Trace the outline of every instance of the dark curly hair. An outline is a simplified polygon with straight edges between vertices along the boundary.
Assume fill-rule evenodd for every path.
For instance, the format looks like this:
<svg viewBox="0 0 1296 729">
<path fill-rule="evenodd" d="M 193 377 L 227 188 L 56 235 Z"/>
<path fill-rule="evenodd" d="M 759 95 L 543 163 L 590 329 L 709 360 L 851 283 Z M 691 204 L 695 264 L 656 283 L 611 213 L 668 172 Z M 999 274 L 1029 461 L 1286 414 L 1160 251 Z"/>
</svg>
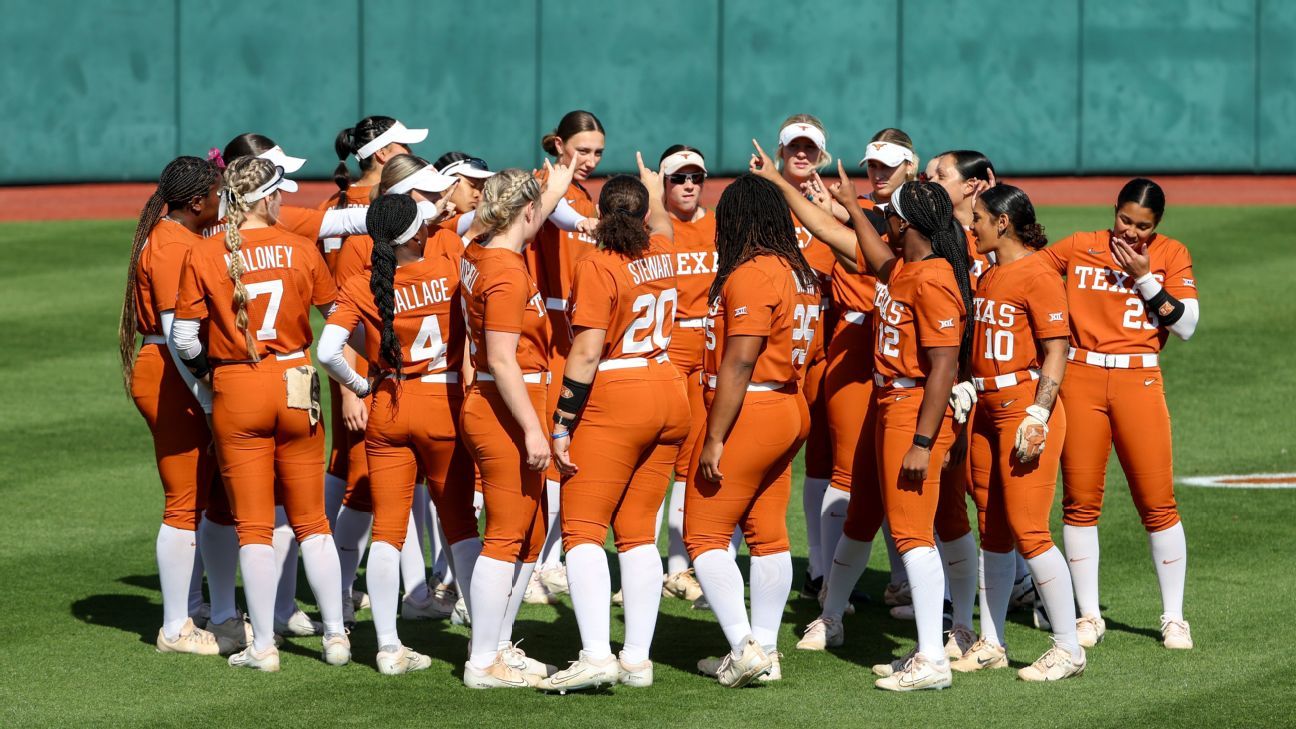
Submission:
<svg viewBox="0 0 1296 729">
<path fill-rule="evenodd" d="M 608 180 L 601 190 L 598 204 L 600 215 L 594 235 L 601 248 L 615 252 L 632 259 L 640 258 L 649 245 L 649 233 L 644 221 L 649 205 L 648 191 L 639 179 L 628 175 L 617 175 Z"/>
</svg>

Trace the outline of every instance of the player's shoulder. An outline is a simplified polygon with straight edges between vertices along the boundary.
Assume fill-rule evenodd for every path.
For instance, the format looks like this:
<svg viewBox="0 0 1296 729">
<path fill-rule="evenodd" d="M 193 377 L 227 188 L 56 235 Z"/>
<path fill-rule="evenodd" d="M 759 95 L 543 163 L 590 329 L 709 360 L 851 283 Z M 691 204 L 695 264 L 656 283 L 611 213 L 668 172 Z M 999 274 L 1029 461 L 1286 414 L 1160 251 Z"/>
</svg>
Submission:
<svg viewBox="0 0 1296 729">
<path fill-rule="evenodd" d="M 1171 258 L 1177 259 L 1181 257 L 1190 256 L 1189 248 L 1182 242 L 1176 239 L 1158 233 L 1150 245 L 1149 249 L 1161 255 Z"/>
</svg>

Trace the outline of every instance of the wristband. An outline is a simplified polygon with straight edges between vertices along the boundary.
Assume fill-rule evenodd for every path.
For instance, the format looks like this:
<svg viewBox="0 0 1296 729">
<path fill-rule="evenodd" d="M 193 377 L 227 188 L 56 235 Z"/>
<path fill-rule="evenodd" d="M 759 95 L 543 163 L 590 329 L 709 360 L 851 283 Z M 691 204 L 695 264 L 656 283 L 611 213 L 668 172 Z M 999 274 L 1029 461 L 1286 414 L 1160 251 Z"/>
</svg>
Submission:
<svg viewBox="0 0 1296 729">
<path fill-rule="evenodd" d="M 562 416 L 558 411 L 554 411 L 552 419 L 555 424 L 570 429 L 574 424 L 577 418 L 573 417 L 569 418 Z"/>
<path fill-rule="evenodd" d="M 569 437 L 571 433 L 569 429 L 560 433 L 551 433 L 551 440 L 557 440 Z"/>
<path fill-rule="evenodd" d="M 1051 412 L 1042 406 L 1036 404 L 1032 404 L 1025 409 L 1027 415 L 1035 418 L 1043 423 L 1047 424 L 1051 416 Z"/>
<path fill-rule="evenodd" d="M 573 414 L 578 417 L 587 401 L 591 388 L 591 383 L 581 383 L 564 376 L 557 406 L 557 410 Z"/>
<path fill-rule="evenodd" d="M 182 358 L 182 361 L 196 379 L 202 379 L 212 372 L 205 350 L 192 359 Z"/>
<path fill-rule="evenodd" d="M 933 444 L 933 438 L 917 434 L 914 434 L 912 444 L 924 449 L 930 450 Z"/>
</svg>

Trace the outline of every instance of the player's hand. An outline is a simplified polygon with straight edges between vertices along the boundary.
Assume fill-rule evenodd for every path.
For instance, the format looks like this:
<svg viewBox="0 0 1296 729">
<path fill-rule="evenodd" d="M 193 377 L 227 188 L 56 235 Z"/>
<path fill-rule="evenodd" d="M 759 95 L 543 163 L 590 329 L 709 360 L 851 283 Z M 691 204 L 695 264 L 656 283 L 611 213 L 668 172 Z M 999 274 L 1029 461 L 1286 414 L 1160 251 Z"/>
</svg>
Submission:
<svg viewBox="0 0 1296 729">
<path fill-rule="evenodd" d="M 858 197 L 854 185 L 845 171 L 842 161 L 837 162 L 838 180 L 829 187 L 829 192 L 835 201 L 849 211 L 852 207 L 859 208 Z"/>
<path fill-rule="evenodd" d="M 724 446 L 723 442 L 706 438 L 699 462 L 699 473 L 706 481 L 719 482 L 723 480 L 723 475 L 719 469 L 719 463 L 722 457 Z"/>
<path fill-rule="evenodd" d="M 575 225 L 578 233 L 592 238 L 596 229 L 598 224 L 598 219 L 594 217 L 586 217 Z"/>
<path fill-rule="evenodd" d="M 662 197 L 664 193 L 663 177 L 659 171 L 647 168 L 643 160 L 641 152 L 637 151 L 635 157 L 640 181 L 643 183 L 650 196 Z"/>
<path fill-rule="evenodd" d="M 949 406 L 952 410 L 954 419 L 958 424 L 966 423 L 974 405 L 977 401 L 976 389 L 971 381 L 957 382 L 952 388 L 949 398 Z"/>
<path fill-rule="evenodd" d="M 1014 444 L 1018 460 L 1023 463 L 1031 463 L 1039 457 L 1045 446 L 1048 433 L 1048 427 L 1047 423 L 1050 413 L 1042 407 L 1037 405 L 1032 405 L 1027 407 L 1025 416 L 1017 428 Z"/>
<path fill-rule="evenodd" d="M 825 211 L 832 212 L 832 200 L 822 180 L 815 172 L 810 179 L 800 184 L 800 189 L 807 199 Z"/>
<path fill-rule="evenodd" d="M 545 187 L 554 186 L 565 191 L 570 185 L 573 179 L 575 170 L 580 159 L 580 154 L 573 149 L 571 161 L 565 165 L 560 162 L 555 164 L 546 159 L 544 163 L 544 169 L 547 175 Z"/>
<path fill-rule="evenodd" d="M 780 175 L 774 164 L 755 139 L 752 140 L 755 151 L 752 155 L 749 165 L 749 172 L 763 178 L 773 181 L 778 179 Z"/>
<path fill-rule="evenodd" d="M 967 454 L 968 443 L 967 428 L 962 428 L 959 432 L 951 448 L 947 450 L 943 461 L 942 470 L 952 467 L 959 467 L 964 461 Z"/>
<path fill-rule="evenodd" d="M 1111 243 L 1114 261 L 1127 273 L 1136 279 L 1140 278 L 1150 272 L 1150 262 L 1143 245 L 1138 248 L 1119 237 L 1113 237 Z"/>
<path fill-rule="evenodd" d="M 533 471 L 544 471 L 548 468 L 551 458 L 551 450 L 548 435 L 541 429 L 537 428 L 532 431 L 528 431 L 525 436 L 526 459 L 527 467 Z"/>
<path fill-rule="evenodd" d="M 571 435 L 565 435 L 560 438 L 555 437 L 551 439 L 551 446 L 554 463 L 558 470 L 562 475 L 567 476 L 575 474 L 579 469 L 570 459 L 570 449 Z"/>
<path fill-rule="evenodd" d="M 368 403 L 362 398 L 343 387 L 342 401 L 341 406 L 344 425 L 352 433 L 362 433 L 366 430 L 369 408 Z"/>
<path fill-rule="evenodd" d="M 444 192 L 442 197 L 436 202 L 436 212 L 434 218 L 426 222 L 433 223 L 441 222 L 454 216 L 457 212 L 457 207 L 455 203 L 451 201 L 450 197 L 458 183 L 457 180 L 453 185 Z"/>
<path fill-rule="evenodd" d="M 912 444 L 902 461 L 900 475 L 903 480 L 919 484 L 926 480 L 931 454 L 931 450 Z"/>
</svg>

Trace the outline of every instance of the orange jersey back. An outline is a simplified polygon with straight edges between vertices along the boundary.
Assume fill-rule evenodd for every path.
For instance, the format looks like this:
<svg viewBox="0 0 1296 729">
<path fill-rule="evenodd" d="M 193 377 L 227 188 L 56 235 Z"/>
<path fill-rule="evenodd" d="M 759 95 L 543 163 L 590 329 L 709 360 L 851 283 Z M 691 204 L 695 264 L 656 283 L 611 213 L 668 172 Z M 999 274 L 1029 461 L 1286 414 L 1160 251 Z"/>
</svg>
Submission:
<svg viewBox="0 0 1296 729">
<path fill-rule="evenodd" d="M 551 222 L 546 221 L 537 236 L 536 240 L 528 249 L 528 264 L 533 272 L 540 290 L 547 299 L 560 299 L 565 301 L 570 295 L 572 275 L 577 262 L 596 248 L 596 241 L 591 237 L 575 232 L 563 231 Z M 565 195 L 566 202 L 580 214 L 589 217 L 597 217 L 597 208 L 585 189 L 575 182 L 571 182 Z M 539 176 L 543 183 L 545 176 L 542 172 Z"/>
<path fill-rule="evenodd" d="M 337 256 L 334 277 L 341 288 L 352 277 L 370 271 L 372 264 L 373 238 L 367 235 L 356 235 L 347 237 L 346 243 Z M 438 226 L 431 226 L 425 248 L 425 257 L 437 253 L 449 253 L 456 256 L 456 260 L 463 250 L 463 243 L 459 236 L 452 231 L 443 229 Z"/>
<path fill-rule="evenodd" d="M 960 345 L 966 311 L 952 268 L 943 258 L 930 258 L 912 263 L 897 259 L 885 290 L 879 287 L 876 328 L 875 371 L 886 379 L 905 378 L 926 378 L 931 368 L 926 348 Z"/>
<path fill-rule="evenodd" d="M 1145 354 L 1160 352 L 1166 341 L 1169 332 L 1159 327 L 1156 315 L 1145 310 L 1143 300 L 1134 284 L 1134 279 L 1115 262 L 1110 245 L 1111 231 L 1078 232 L 1040 251 L 1043 258 L 1066 279 L 1067 298 L 1070 312 L 1071 345 L 1082 349 L 1110 354 Z M 1147 247 L 1151 272 L 1170 294 L 1179 299 L 1197 299 L 1197 292 L 1190 253 L 1180 241 L 1157 234 Z"/>
<path fill-rule="evenodd" d="M 457 372 L 461 369 L 465 326 L 459 290 L 460 256 L 440 252 L 397 268 L 393 280 L 394 309 L 393 330 L 402 346 L 402 372 L 411 375 Z M 363 322 L 365 328 L 366 357 L 372 370 L 391 368 L 381 358 L 381 317 L 370 288 L 372 270 L 350 277 L 342 287 L 337 306 L 327 321 L 350 331 Z"/>
<path fill-rule="evenodd" d="M 480 371 L 489 372 L 485 334 L 486 330 L 518 333 L 520 337 L 517 354 L 518 363 L 524 373 L 540 372 L 548 370 L 549 326 L 543 299 L 520 254 L 501 248 L 487 248 L 474 243 L 465 248 L 460 265 L 461 290 L 473 364 Z"/>
<path fill-rule="evenodd" d="M 715 277 L 718 260 L 715 244 L 716 225 L 714 212 L 707 210 L 703 217 L 695 221 L 687 222 L 672 219 L 674 238 L 676 284 L 678 295 L 677 319 L 693 319 L 707 316 L 709 290 Z"/>
<path fill-rule="evenodd" d="M 328 304 L 337 299 L 337 289 L 314 242 L 274 226 L 241 231 L 242 242 L 238 253 L 245 267 L 241 279 L 247 290 L 248 331 L 259 356 L 290 353 L 306 349 L 314 339 L 310 324 L 310 307 Z M 190 250 L 181 279 L 175 317 L 182 319 L 209 319 L 207 356 L 218 361 L 249 361 L 244 332 L 236 325 L 237 309 L 234 303 L 234 285 L 228 274 L 229 253 L 224 235 L 205 239 Z"/>
<path fill-rule="evenodd" d="M 337 267 L 337 260 L 344 245 L 348 239 L 340 237 L 331 237 L 320 240 L 319 245 L 325 261 L 330 272 L 335 272 Z M 352 185 L 347 189 L 346 194 L 345 208 L 367 208 L 370 203 L 370 192 L 373 185 Z M 339 191 L 320 204 L 317 208 L 322 211 L 332 208 L 336 208 L 341 191 Z M 340 284 L 344 279 L 335 279 Z"/>
<path fill-rule="evenodd" d="M 762 336 L 768 338 L 752 372 L 751 382 L 791 383 L 800 379 L 816 339 L 822 338 L 821 295 L 817 290 L 803 288 L 789 265 L 778 255 L 760 255 L 741 264 L 726 279 L 720 295 L 709 313 L 704 369 L 708 376 L 716 376 L 723 356 L 725 337 L 740 335 Z"/>
<path fill-rule="evenodd" d="M 324 210 L 287 205 L 281 205 L 279 218 L 276 224 L 283 229 L 314 241 L 319 238 L 324 219 Z M 203 237 L 214 237 L 224 232 L 226 223 L 222 220 L 215 225 L 202 231 Z"/>
<path fill-rule="evenodd" d="M 132 294 L 135 301 L 137 331 L 143 335 L 162 335 L 161 312 L 175 309 L 184 261 L 191 248 L 201 242 L 202 238 L 176 222 L 163 218 L 154 227 L 141 251 L 137 263 L 135 285 Z"/>
<path fill-rule="evenodd" d="M 606 250 L 596 249 L 577 263 L 568 310 L 570 326 L 604 329 L 606 333 L 601 359 L 608 360 L 663 357 L 669 346 L 676 316 L 677 300 L 675 258 L 671 243 L 663 237 L 653 236 L 642 258 L 632 259 Z"/>
<path fill-rule="evenodd" d="M 990 266 L 981 277 L 974 299 L 974 328 L 972 344 L 972 373 L 973 377 L 988 378 L 1039 367 L 1043 360 L 1043 352 L 1039 340 L 1068 336 L 1066 292 L 1062 279 L 1037 253 L 1007 264 Z"/>
</svg>

